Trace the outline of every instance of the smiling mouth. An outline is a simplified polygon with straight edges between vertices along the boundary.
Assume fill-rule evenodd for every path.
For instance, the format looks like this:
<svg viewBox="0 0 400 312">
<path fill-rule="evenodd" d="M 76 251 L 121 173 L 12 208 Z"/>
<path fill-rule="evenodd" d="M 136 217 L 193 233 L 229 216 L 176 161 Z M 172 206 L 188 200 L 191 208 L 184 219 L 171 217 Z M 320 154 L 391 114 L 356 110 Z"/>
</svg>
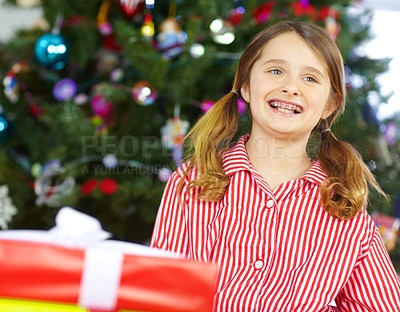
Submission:
<svg viewBox="0 0 400 312">
<path fill-rule="evenodd" d="M 280 112 L 288 114 L 300 114 L 302 111 L 302 107 L 293 104 L 289 104 L 278 101 L 274 101 L 274 100 L 267 103 L 271 106 L 270 107 Z"/>
</svg>

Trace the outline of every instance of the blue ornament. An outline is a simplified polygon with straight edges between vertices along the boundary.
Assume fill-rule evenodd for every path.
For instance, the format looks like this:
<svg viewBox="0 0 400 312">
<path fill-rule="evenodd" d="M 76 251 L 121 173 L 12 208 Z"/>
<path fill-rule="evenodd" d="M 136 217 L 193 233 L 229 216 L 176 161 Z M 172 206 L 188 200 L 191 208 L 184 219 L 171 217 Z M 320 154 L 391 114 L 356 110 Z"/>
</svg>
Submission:
<svg viewBox="0 0 400 312">
<path fill-rule="evenodd" d="M 70 52 L 70 48 L 68 42 L 62 35 L 49 33 L 40 37 L 37 41 L 35 45 L 35 55 L 40 64 L 45 67 L 50 69 L 59 70 L 65 67 L 67 61 L 69 57 Z"/>
<path fill-rule="evenodd" d="M 0 144 L 1 144 L 5 143 L 8 138 L 12 135 L 14 128 L 13 123 L 9 120 L 7 118 L 4 114 L 0 114 Z"/>
</svg>

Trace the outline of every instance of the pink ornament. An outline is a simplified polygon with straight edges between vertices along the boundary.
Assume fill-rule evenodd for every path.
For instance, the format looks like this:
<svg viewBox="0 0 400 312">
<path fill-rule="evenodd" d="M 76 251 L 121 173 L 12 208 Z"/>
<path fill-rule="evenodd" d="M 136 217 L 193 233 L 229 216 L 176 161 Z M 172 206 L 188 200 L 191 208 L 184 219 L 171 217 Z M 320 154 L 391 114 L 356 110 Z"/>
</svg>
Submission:
<svg viewBox="0 0 400 312">
<path fill-rule="evenodd" d="M 105 99 L 101 94 L 97 94 L 92 97 L 91 102 L 91 107 L 94 113 L 95 114 L 101 116 L 103 119 L 108 120 L 111 116 L 113 112 L 113 104 Z"/>
<path fill-rule="evenodd" d="M 200 106 L 201 110 L 205 113 L 217 102 L 213 100 L 204 100 L 206 101 L 201 102 Z"/>
<path fill-rule="evenodd" d="M 238 105 L 238 110 L 240 114 L 244 113 L 246 109 L 246 105 L 244 101 L 242 99 L 238 99 L 237 101 Z"/>
<path fill-rule="evenodd" d="M 80 93 L 75 96 L 73 100 L 76 105 L 82 105 L 88 102 L 89 97 L 85 94 L 84 93 Z"/>
<path fill-rule="evenodd" d="M 263 23 L 265 23 L 269 20 L 271 16 L 273 11 L 273 7 L 275 6 L 275 2 L 274 1 L 270 1 L 257 6 L 253 11 L 253 16 L 256 24 L 259 25 Z"/>
<path fill-rule="evenodd" d="M 99 33 L 104 36 L 107 36 L 112 34 L 113 32 L 113 28 L 111 24 L 107 22 L 100 24 L 98 26 Z"/>
</svg>

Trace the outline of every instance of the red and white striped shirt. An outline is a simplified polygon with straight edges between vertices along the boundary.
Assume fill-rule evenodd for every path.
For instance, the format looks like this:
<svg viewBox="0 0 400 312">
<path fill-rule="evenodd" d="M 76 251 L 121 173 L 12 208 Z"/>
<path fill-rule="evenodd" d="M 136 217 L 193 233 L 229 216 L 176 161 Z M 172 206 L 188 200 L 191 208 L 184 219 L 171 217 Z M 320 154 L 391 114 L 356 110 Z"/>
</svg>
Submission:
<svg viewBox="0 0 400 312">
<path fill-rule="evenodd" d="M 223 161 L 224 170 L 231 180 L 224 199 L 216 202 L 197 200 L 189 196 L 188 183 L 198 175 L 198 170 L 192 170 L 184 182 L 181 194 L 177 193 L 178 184 L 183 178 L 185 165 L 174 172 L 167 184 L 158 214 L 151 243 L 153 247 L 181 253 L 194 260 L 219 263 L 219 270 L 213 311 L 225 312 L 230 311 L 345 311 L 358 312 L 363 311 L 400 312 L 400 283 L 377 229 L 369 215 L 365 211 L 350 220 L 340 220 L 329 215 L 320 205 L 320 184 L 328 176 L 317 161 L 301 178 L 285 182 L 272 192 L 266 182 L 249 161 L 245 146 L 248 135 L 241 138 L 237 144 L 224 154 Z M 335 299 L 337 307 L 328 305 Z"/>
</svg>

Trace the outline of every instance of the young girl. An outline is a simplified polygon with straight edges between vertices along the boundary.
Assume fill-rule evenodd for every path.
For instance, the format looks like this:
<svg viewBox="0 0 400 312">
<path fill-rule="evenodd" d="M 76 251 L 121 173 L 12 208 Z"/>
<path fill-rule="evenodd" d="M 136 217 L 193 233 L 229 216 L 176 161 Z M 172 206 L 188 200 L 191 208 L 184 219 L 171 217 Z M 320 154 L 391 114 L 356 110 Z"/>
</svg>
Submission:
<svg viewBox="0 0 400 312">
<path fill-rule="evenodd" d="M 368 182 L 379 191 L 383 193 L 357 151 L 348 144 L 336 139 L 330 128 L 336 117 L 344 110 L 345 100 L 344 71 L 342 57 L 335 43 L 323 29 L 317 26 L 294 22 L 281 22 L 259 33 L 245 51 L 240 59 L 232 91 L 215 104 L 197 123 L 188 135 L 192 150 L 190 160 L 172 175 L 166 187 L 157 218 L 151 243 L 153 247 L 181 253 L 194 260 L 218 263 L 219 269 L 214 305 L 214 311 L 370 311 L 389 312 L 400 311 L 400 282 L 385 249 L 378 231 L 365 209 L 368 192 Z M 243 136 L 232 148 L 231 141 L 235 134 L 239 118 L 237 103 L 238 96 L 246 102 L 252 116 L 251 134 Z M 318 150 L 318 161 L 311 160 L 306 153 L 306 146 L 311 133 L 320 133 L 321 140 Z M 329 306 L 333 300 L 338 307 Z"/>
</svg>

